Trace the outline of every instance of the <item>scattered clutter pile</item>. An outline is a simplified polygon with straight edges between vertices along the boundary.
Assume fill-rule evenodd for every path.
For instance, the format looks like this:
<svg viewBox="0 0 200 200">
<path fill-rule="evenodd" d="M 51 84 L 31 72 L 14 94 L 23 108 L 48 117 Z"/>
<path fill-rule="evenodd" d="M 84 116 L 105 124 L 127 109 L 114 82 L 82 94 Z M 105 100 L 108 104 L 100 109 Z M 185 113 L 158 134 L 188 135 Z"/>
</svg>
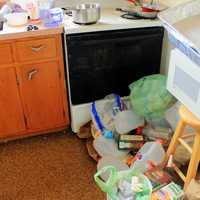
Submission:
<svg viewBox="0 0 200 200">
<path fill-rule="evenodd" d="M 96 182 L 101 189 L 108 194 L 108 198 L 115 200 L 119 199 L 128 200 L 136 199 L 137 200 L 147 200 L 151 197 L 152 189 L 150 181 L 143 175 L 138 173 L 138 172 L 131 170 L 122 171 L 118 172 L 116 168 L 111 166 L 108 166 L 103 168 L 96 173 L 94 177 Z M 108 171 L 110 171 L 110 175 L 107 180 L 107 182 L 102 181 L 100 177 L 103 174 Z"/>
<path fill-rule="evenodd" d="M 106 96 L 104 100 L 93 102 L 91 106 L 91 115 L 92 121 L 80 129 L 79 137 L 83 138 L 87 138 L 87 147 L 89 154 L 97 163 L 97 173 L 95 176 L 95 180 L 99 187 L 108 195 L 108 199 L 115 200 L 146 200 L 150 199 L 154 200 L 183 199 L 184 193 L 180 186 L 174 183 L 177 181 L 171 173 L 170 168 L 163 169 L 161 164 L 165 156 L 165 148 L 168 146 L 173 134 L 173 131 L 176 126 L 174 122 L 179 120 L 175 111 L 179 106 L 174 98 L 166 89 L 166 77 L 162 75 L 152 75 L 143 78 L 131 84 L 130 87 L 131 93 L 129 98 L 122 99 L 119 95 L 113 94 Z M 168 167 L 172 167 L 171 163 L 177 161 L 180 165 L 188 162 L 191 157 L 183 158 L 184 149 L 178 148 L 174 158 L 169 160 Z M 172 114 L 175 119 L 172 123 L 168 119 Z"/>
</svg>

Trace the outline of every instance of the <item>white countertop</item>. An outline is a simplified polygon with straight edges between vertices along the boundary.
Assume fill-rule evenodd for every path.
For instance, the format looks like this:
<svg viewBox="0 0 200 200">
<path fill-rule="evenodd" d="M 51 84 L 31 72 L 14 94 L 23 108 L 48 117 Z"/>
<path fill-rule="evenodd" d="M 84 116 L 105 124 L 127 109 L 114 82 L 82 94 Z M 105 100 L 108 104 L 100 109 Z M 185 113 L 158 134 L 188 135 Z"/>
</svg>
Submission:
<svg viewBox="0 0 200 200">
<path fill-rule="evenodd" d="M 162 26 L 161 22 L 158 20 L 151 20 L 143 19 L 135 20 L 125 19 L 120 16 L 125 13 L 118 11 L 114 9 L 103 8 L 101 12 L 101 18 L 98 22 L 98 23 L 90 25 L 80 25 L 73 23 L 72 18 L 73 17 L 66 16 L 65 19 L 64 25 L 65 33 L 67 34 L 71 34 L 89 32 L 93 32 L 111 30 L 127 29 L 136 28 L 149 27 Z"/>
<path fill-rule="evenodd" d="M 159 26 L 163 26 L 159 20 L 132 20 L 124 19 L 120 17 L 123 13 L 115 10 L 115 8 L 120 7 L 126 6 L 128 5 L 126 0 L 89 0 L 92 1 L 100 2 L 102 6 L 101 18 L 97 24 L 89 25 L 78 25 L 72 22 L 72 17 L 66 16 L 64 22 L 64 29 L 63 31 L 63 27 L 53 28 L 46 28 L 39 24 L 39 30 L 27 32 L 26 30 L 26 26 L 18 27 L 10 27 L 5 24 L 3 31 L 0 31 L 0 40 L 8 39 L 12 39 L 26 37 L 44 35 L 62 33 L 64 30 L 67 34 L 73 34 L 78 33 L 91 32 L 111 30 L 127 29 L 136 28 L 148 27 Z M 87 0 L 56 0 L 56 5 L 61 7 L 68 6 L 72 5 L 76 3 L 84 2 Z M 164 4 L 170 7 L 190 0 L 159 0 Z"/>
<path fill-rule="evenodd" d="M 45 27 L 41 24 L 37 25 L 39 28 L 39 30 L 35 31 L 27 31 L 27 25 L 18 27 L 13 27 L 9 26 L 5 23 L 4 23 L 2 32 L 1 30 L 0 33 L 0 40 L 14 39 L 28 37 L 42 36 L 45 35 L 58 34 L 63 33 L 64 30 L 62 26 L 61 27 L 51 28 L 47 28 Z"/>
<path fill-rule="evenodd" d="M 123 0 L 90 0 L 90 2 L 98 2 L 101 4 L 102 8 L 101 14 L 101 18 L 97 24 L 89 25 L 78 25 L 73 23 L 72 21 L 72 17 L 66 16 L 65 19 L 64 25 L 66 34 L 71 34 L 89 32 L 103 31 L 110 30 L 128 29 L 135 28 L 149 27 L 162 26 L 162 23 L 158 20 L 134 20 L 126 19 L 119 17 L 124 13 L 114 10 L 118 7 L 122 8 L 123 7 L 130 7 L 130 3 L 126 3 L 129 1 Z M 168 7 L 172 7 L 189 1 L 191 0 L 160 0 L 160 3 L 167 6 Z M 75 5 L 78 3 L 83 3 L 87 0 L 67 0 L 69 1 L 61 0 L 56 0 L 58 6 L 66 6 Z"/>
<path fill-rule="evenodd" d="M 102 8 L 101 14 L 101 18 L 98 23 L 90 25 L 80 25 L 76 24 L 72 21 L 72 17 L 68 16 L 65 16 L 64 24 L 64 31 L 63 28 L 63 27 L 51 28 L 46 28 L 42 25 L 36 25 L 40 28 L 38 29 L 40 30 L 27 32 L 26 29 L 27 25 L 25 26 L 15 27 L 11 27 L 4 23 L 4 27 L 2 31 L 0 31 L 0 40 L 9 39 L 14 39 L 18 38 L 35 36 L 51 34 L 55 34 L 64 32 L 67 34 L 71 34 L 89 32 L 93 32 L 111 30 L 127 29 L 136 28 L 149 27 L 158 26 L 162 26 L 161 22 L 158 20 L 131 20 L 122 18 L 121 15 L 125 13 L 118 11 L 114 10 L 116 9 L 106 8 Z"/>
</svg>

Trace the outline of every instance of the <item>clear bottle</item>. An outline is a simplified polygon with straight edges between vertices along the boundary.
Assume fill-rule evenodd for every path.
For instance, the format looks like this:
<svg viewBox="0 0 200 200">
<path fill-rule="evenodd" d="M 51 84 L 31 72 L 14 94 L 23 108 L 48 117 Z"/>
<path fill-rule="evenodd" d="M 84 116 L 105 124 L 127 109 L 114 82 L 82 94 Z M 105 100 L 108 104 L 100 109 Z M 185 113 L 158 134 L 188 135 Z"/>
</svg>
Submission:
<svg viewBox="0 0 200 200">
<path fill-rule="evenodd" d="M 138 170 L 142 173 L 143 173 L 148 169 L 148 165 L 150 161 L 156 165 L 160 164 L 164 158 L 165 154 L 165 152 L 160 142 L 158 141 L 155 142 L 149 142 L 145 143 L 141 149 L 139 151 L 136 156 L 137 156 L 137 158 L 135 162 L 131 165 L 131 168 L 134 169 Z"/>
<path fill-rule="evenodd" d="M 26 4 L 26 7 L 28 11 L 29 17 L 30 15 L 30 20 L 35 23 L 41 22 L 40 21 L 39 6 L 39 0 L 30 0 L 32 1 L 28 1 Z"/>
<path fill-rule="evenodd" d="M 44 20 L 48 18 L 49 14 L 49 10 L 51 9 L 51 5 L 49 1 L 45 0 L 40 0 L 39 5 L 39 7 L 40 19 L 44 21 Z"/>
<path fill-rule="evenodd" d="M 39 5 L 40 13 L 40 18 L 44 25 L 44 26 L 49 27 L 51 27 L 48 25 L 52 24 L 53 19 L 52 18 L 50 12 L 50 10 L 52 6 L 50 1 L 48 0 L 41 0 Z"/>
</svg>

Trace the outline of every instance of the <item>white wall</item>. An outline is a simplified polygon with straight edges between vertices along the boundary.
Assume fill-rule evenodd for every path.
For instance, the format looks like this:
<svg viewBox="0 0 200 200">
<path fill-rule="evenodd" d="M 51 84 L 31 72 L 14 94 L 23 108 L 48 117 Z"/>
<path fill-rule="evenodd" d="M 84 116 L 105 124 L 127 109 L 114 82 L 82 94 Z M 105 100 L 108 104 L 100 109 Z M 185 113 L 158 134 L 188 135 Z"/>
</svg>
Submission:
<svg viewBox="0 0 200 200">
<path fill-rule="evenodd" d="M 173 7 L 183 3 L 185 3 L 193 0 L 159 0 L 160 2 L 170 7 Z"/>
</svg>

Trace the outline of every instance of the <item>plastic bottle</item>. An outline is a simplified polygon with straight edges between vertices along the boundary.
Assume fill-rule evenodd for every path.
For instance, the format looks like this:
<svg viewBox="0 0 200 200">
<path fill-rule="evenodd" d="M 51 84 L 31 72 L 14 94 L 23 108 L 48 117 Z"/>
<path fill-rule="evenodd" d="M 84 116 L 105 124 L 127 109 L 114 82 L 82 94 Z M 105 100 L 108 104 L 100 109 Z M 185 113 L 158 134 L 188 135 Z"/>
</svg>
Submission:
<svg viewBox="0 0 200 200">
<path fill-rule="evenodd" d="M 27 0 L 26 7 L 27 8 L 30 18 L 31 22 L 34 23 L 38 23 L 40 22 L 39 7 L 39 0 L 29 0 L 28 2 Z"/>
<path fill-rule="evenodd" d="M 131 166 L 132 169 L 136 169 L 143 173 L 146 171 L 147 171 L 148 167 L 149 161 L 152 162 L 157 165 L 161 163 L 165 155 L 165 152 L 160 142 L 158 141 L 154 142 L 149 142 L 145 143 L 141 149 L 138 152 L 136 156 L 137 156 L 137 158 L 136 160 Z"/>
<path fill-rule="evenodd" d="M 40 17 L 41 20 L 47 20 L 49 16 L 50 12 L 50 9 L 52 9 L 54 5 L 54 1 L 52 0 L 40 0 L 39 3 Z"/>
</svg>

